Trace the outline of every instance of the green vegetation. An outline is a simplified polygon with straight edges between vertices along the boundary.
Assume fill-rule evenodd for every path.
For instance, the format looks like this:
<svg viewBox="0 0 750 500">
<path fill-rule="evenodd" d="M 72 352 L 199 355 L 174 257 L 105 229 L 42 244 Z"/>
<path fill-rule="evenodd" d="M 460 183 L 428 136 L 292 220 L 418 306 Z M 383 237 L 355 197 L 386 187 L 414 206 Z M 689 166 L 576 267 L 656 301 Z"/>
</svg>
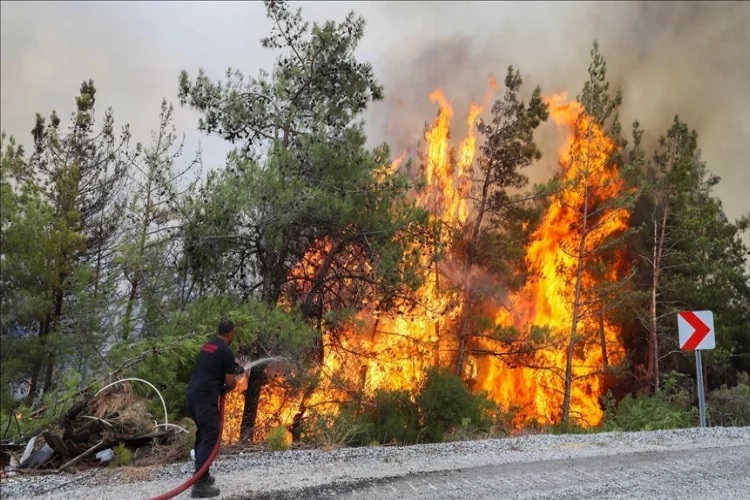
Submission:
<svg viewBox="0 0 750 500">
<path fill-rule="evenodd" d="M 641 431 L 693 427 L 698 425 L 698 409 L 690 405 L 687 393 L 678 383 L 675 373 L 666 378 L 663 388 L 651 396 L 641 393 L 634 397 L 629 394 L 617 404 L 609 393 L 604 399 L 606 411 L 602 430 L 609 431 Z"/>
<path fill-rule="evenodd" d="M 392 391 L 378 390 L 363 412 L 359 417 L 357 422 L 365 429 L 359 439 L 360 444 L 375 442 L 383 444 L 391 443 L 404 444 L 412 444 L 417 443 L 420 437 L 419 428 L 419 409 L 408 391 Z"/>
<path fill-rule="evenodd" d="M 131 464 L 133 459 L 133 455 L 131 451 L 122 443 L 118 443 L 113 449 L 114 457 L 110 464 L 111 467 L 116 467 L 127 466 Z"/>
<path fill-rule="evenodd" d="M 287 441 L 287 431 L 285 427 L 281 426 L 277 426 L 270 431 L 267 436 L 266 441 L 269 448 L 273 451 L 283 451 L 289 448 L 289 445 Z"/>
<path fill-rule="evenodd" d="M 344 405 L 336 417 L 317 417 L 305 430 L 305 440 L 328 449 L 349 445 L 358 446 L 368 446 L 384 444 L 406 445 L 501 436 L 507 435 L 512 425 L 513 415 L 503 411 L 483 394 L 473 395 L 463 383 L 460 378 L 447 369 L 430 368 L 426 373 L 422 386 L 414 394 L 407 391 L 376 391 L 372 398 L 363 400 L 357 405 L 351 403 Z"/>
<path fill-rule="evenodd" d="M 750 385 L 746 377 L 744 382 L 734 387 L 730 388 L 724 385 L 708 394 L 707 402 L 708 410 L 708 420 L 712 426 L 750 426 Z"/>
<path fill-rule="evenodd" d="M 651 151 L 637 121 L 629 145 L 622 135 L 618 112 L 627 100 L 607 82 L 607 66 L 596 42 L 579 104 L 621 150 L 599 159 L 615 180 L 599 184 L 591 162 L 592 126 L 575 129 L 577 171 L 531 187 L 523 170 L 542 158 L 534 133 L 551 114 L 540 87 L 524 92 L 520 69 L 507 68 L 504 91 L 474 127 L 478 143 L 476 162 L 462 173 L 467 184 L 459 190 L 471 213 L 464 222 L 436 220 L 434 204 L 444 203 L 442 192 L 427 204 L 418 202 L 427 182 L 423 165 L 396 165 L 388 143 L 370 147 L 362 118 L 369 105 L 385 97 L 371 65 L 357 58 L 367 23 L 353 13 L 340 22 L 309 23 L 284 1 L 264 2 L 273 27 L 261 45 L 278 56 L 272 68 L 250 77 L 230 68 L 222 81 L 203 72 L 176 74 L 176 100 L 199 114 L 198 129 L 234 146 L 223 167 L 201 175 L 199 155 L 186 159 L 173 124 L 173 107 L 165 99 L 155 116 L 151 144 L 132 144 L 129 126 L 115 127 L 114 110 L 98 111 L 96 84 L 85 79 L 77 91 L 75 112 L 66 121 L 54 111 L 37 114 L 28 152 L 4 132 L 0 140 L 0 365 L 0 435 L 17 439 L 60 417 L 77 399 L 122 376 L 142 377 L 155 384 L 167 402 L 170 423 L 185 419 L 184 395 L 196 354 L 224 317 L 237 324 L 237 353 L 243 358 L 286 357 L 284 365 L 253 368 L 246 393 L 242 429 L 255 427 L 267 390 L 277 391 L 298 414 L 266 436 L 271 450 L 285 449 L 287 428 L 295 438 L 328 449 L 349 445 L 408 444 L 506 435 L 513 432 L 576 432 L 662 429 L 696 426 L 695 363 L 677 348 L 676 311 L 711 309 L 715 314 L 717 349 L 703 353 L 710 425 L 750 425 L 750 273 L 746 238 L 750 230 L 750 215 L 730 222 L 713 190 L 720 181 L 700 155 L 699 134 L 677 116 Z M 566 290 L 559 293 L 574 313 L 561 334 L 544 325 L 500 326 L 495 319 L 511 293 L 540 278 L 541 269 L 527 269 L 526 258 L 534 230 L 551 207 L 571 212 L 575 245 L 560 247 L 556 268 L 565 268 Z M 487 359 L 506 367 L 542 370 L 558 382 L 559 409 L 519 430 L 513 401 L 494 402 L 474 387 Z M 600 429 L 582 428 L 571 412 L 574 385 L 596 376 L 612 391 L 602 398 L 605 417 Z M 373 392 L 368 372 L 383 356 L 405 364 L 387 376 L 409 379 L 411 360 L 430 365 L 418 386 Z M 408 331 L 383 331 L 381 319 L 417 311 L 430 315 L 423 338 L 411 338 Z M 369 352 L 363 347 L 385 337 L 406 337 L 417 353 Z M 148 386 L 133 385 L 152 415 L 162 416 L 161 403 Z M 343 378 L 324 357 L 333 351 L 357 360 Z M 433 283 L 445 304 L 428 312 L 419 289 Z M 539 366 L 537 353 L 546 348 L 564 354 L 561 366 Z M 605 334 L 604 324 L 621 326 L 622 348 L 613 349 Z M 616 234 L 599 231 L 617 212 L 630 214 Z M 595 366 L 580 366 L 583 353 L 602 353 Z M 118 445 L 115 463 L 126 466 L 133 457 Z M 456 173 L 460 151 L 447 151 L 449 171 Z M 325 381 L 332 388 L 329 400 L 319 401 L 317 390 Z M 606 194 L 620 181 L 624 187 L 612 196 Z M 282 410 L 266 420 L 278 424 Z"/>
</svg>

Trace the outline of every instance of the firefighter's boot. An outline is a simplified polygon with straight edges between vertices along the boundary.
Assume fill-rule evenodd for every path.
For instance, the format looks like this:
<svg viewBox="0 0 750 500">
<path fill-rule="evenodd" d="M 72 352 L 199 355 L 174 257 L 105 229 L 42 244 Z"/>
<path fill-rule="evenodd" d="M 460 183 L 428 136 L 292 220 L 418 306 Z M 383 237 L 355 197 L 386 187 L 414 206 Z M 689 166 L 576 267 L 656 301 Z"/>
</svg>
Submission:
<svg viewBox="0 0 750 500">
<path fill-rule="evenodd" d="M 207 482 L 204 478 L 194 484 L 191 493 L 191 498 L 209 498 L 216 497 L 220 495 L 220 488 L 213 486 L 210 482 L 211 477 Z"/>
</svg>

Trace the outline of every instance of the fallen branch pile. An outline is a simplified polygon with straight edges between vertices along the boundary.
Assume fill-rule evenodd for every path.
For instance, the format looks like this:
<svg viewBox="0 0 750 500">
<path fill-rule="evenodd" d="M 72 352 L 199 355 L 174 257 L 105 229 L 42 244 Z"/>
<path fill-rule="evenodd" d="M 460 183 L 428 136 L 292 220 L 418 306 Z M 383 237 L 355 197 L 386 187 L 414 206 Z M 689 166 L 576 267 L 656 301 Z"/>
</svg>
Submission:
<svg viewBox="0 0 750 500">
<path fill-rule="evenodd" d="M 111 461 L 122 462 L 124 453 L 134 457 L 146 457 L 155 453 L 164 459 L 176 454 L 185 457 L 192 445 L 186 441 L 193 435 L 181 427 L 166 422 L 158 423 L 154 416 L 149 412 L 143 399 L 133 392 L 132 386 L 126 381 L 121 381 L 73 405 L 67 413 L 34 433 L 27 442 L 2 444 L 0 448 L 12 471 L 16 472 L 45 471 L 61 472 L 73 467 L 94 466 Z M 95 456 L 101 451 L 105 452 L 99 461 Z"/>
</svg>

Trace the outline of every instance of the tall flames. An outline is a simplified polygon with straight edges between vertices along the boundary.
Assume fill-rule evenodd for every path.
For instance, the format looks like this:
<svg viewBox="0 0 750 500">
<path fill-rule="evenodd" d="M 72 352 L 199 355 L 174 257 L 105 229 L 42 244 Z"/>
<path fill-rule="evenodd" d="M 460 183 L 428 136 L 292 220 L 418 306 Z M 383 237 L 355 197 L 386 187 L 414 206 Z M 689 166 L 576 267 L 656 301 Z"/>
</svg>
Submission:
<svg viewBox="0 0 750 500">
<path fill-rule="evenodd" d="M 307 397 L 286 393 L 274 384 L 266 384 L 261 394 L 257 423 L 290 425 L 300 411 L 301 398 L 305 409 L 336 412 L 336 401 L 345 401 L 354 390 L 370 394 L 379 389 L 415 389 L 427 367 L 436 365 L 451 366 L 457 348 L 456 320 L 462 313 L 460 302 L 446 292 L 445 276 L 425 251 L 423 265 L 435 269 L 420 291 L 421 309 L 385 315 L 368 309 L 357 317 L 366 327 L 355 326 L 335 339 L 325 336 L 319 382 Z M 563 396 L 567 341 L 570 336 L 572 311 L 570 270 L 576 266 L 570 253 L 562 250 L 578 247 L 580 234 L 575 231 L 583 202 L 580 190 L 573 183 L 561 195 L 562 202 L 552 201 L 526 253 L 527 265 L 538 275 L 494 313 L 496 324 L 528 330 L 531 325 L 550 328 L 553 340 L 534 350 L 531 361 L 522 366 L 512 366 L 499 355 L 473 358 L 465 375 L 474 390 L 485 391 L 502 406 L 517 408 L 517 424 L 534 419 L 542 423 L 559 423 Z M 475 121 L 486 108 L 496 87 L 493 79 L 482 104 L 472 104 L 467 117 L 468 135 L 460 142 L 453 162 L 448 131 L 455 112 L 440 89 L 433 91 L 428 98 L 439 106 L 439 114 L 425 134 L 423 172 L 426 188 L 416 195 L 418 202 L 449 227 L 459 227 L 471 219 L 471 205 L 468 201 L 476 147 Z M 564 93 L 546 99 L 553 121 L 568 134 L 559 154 L 562 181 L 574 181 L 584 166 L 592 173 L 588 181 L 600 187 L 599 195 L 614 197 L 623 187 L 608 159 L 618 148 L 596 122 L 588 120 L 578 102 L 568 102 Z M 575 353 L 570 413 L 590 425 L 597 425 L 603 416 L 598 401 L 603 389 L 601 370 L 606 361 L 615 362 L 621 349 L 617 327 L 604 322 L 591 326 L 584 322 L 578 329 L 599 329 L 603 342 L 585 343 Z M 244 401 L 240 391 L 235 391 L 227 401 L 228 415 L 223 440 L 231 444 L 239 438 L 239 427 Z M 589 235 L 587 249 L 608 235 L 625 229 L 629 213 L 622 211 L 611 214 L 606 223 Z M 309 259 L 292 273 L 310 273 L 310 262 L 322 262 L 328 247 L 323 243 L 310 252 Z M 591 285 L 592 276 L 584 276 L 584 287 Z M 394 164 L 395 169 L 406 155 L 402 155 Z"/>
<path fill-rule="evenodd" d="M 579 102 L 568 102 L 564 93 L 546 99 L 552 118 L 558 126 L 567 129 L 567 138 L 560 150 L 559 161 L 563 169 L 562 182 L 573 182 L 561 194 L 562 202 L 552 202 L 526 253 L 527 265 L 540 276 L 526 285 L 520 294 L 510 298 L 508 308 L 499 310 L 495 322 L 522 328 L 532 324 L 550 327 L 557 337 L 553 345 L 536 353 L 535 368 L 523 367 L 512 369 L 501 363 L 484 364 L 481 376 L 484 388 L 498 401 L 510 401 L 525 408 L 524 417 L 546 421 L 559 422 L 562 404 L 566 358 L 565 348 L 569 339 L 573 314 L 573 274 L 578 265 L 576 251 L 582 235 L 573 228 L 579 227 L 584 202 L 579 183 L 574 182 L 584 169 L 589 169 L 590 191 L 612 197 L 623 189 L 623 182 L 617 175 L 616 168 L 608 161 L 618 147 L 601 128 L 586 116 Z M 597 399 L 603 390 L 601 371 L 608 351 L 608 362 L 618 362 L 622 347 L 616 326 L 603 322 L 593 327 L 603 329 L 604 344 L 584 343 L 583 352 L 577 353 L 573 361 L 573 380 L 582 379 L 571 387 L 571 413 L 589 425 L 599 424 L 603 415 Z M 589 233 L 584 249 L 590 250 L 606 237 L 626 229 L 629 215 L 624 209 L 603 217 L 607 222 Z M 583 288 L 592 286 L 591 276 L 584 275 Z M 591 326 L 582 321 L 577 330 L 578 334 Z"/>
</svg>

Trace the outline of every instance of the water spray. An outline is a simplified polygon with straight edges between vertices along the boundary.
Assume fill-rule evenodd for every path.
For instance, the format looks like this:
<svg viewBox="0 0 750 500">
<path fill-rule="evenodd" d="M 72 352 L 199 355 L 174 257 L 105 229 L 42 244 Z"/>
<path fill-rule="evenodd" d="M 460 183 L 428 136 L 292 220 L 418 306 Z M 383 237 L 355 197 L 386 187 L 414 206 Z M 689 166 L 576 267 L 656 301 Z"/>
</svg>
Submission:
<svg viewBox="0 0 750 500">
<path fill-rule="evenodd" d="M 253 367 L 269 363 L 274 361 L 287 360 L 289 359 L 285 357 L 265 357 L 267 358 L 262 358 L 247 363 L 243 365 L 245 372 L 249 372 Z"/>
</svg>

